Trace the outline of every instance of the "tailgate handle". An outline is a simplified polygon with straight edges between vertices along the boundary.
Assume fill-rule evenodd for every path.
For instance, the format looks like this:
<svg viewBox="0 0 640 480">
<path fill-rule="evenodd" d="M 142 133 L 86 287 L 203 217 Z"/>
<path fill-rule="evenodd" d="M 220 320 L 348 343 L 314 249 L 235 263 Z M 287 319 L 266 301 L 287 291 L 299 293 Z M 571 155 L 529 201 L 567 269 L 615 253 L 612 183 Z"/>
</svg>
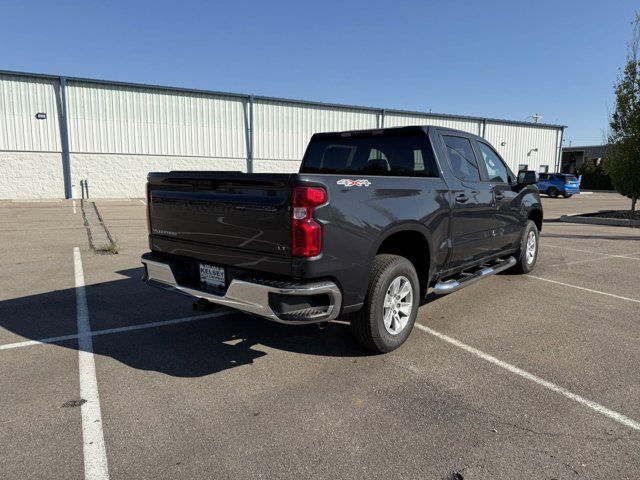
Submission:
<svg viewBox="0 0 640 480">
<path fill-rule="evenodd" d="M 496 192 L 495 195 L 495 199 L 498 200 L 502 200 L 504 198 L 504 194 L 500 192 Z"/>
</svg>

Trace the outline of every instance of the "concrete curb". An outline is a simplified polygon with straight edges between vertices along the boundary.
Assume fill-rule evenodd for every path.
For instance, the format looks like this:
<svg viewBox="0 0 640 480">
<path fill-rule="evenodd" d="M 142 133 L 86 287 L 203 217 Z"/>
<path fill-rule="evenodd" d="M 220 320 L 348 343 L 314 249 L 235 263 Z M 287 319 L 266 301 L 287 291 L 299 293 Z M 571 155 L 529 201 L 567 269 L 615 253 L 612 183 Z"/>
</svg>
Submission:
<svg viewBox="0 0 640 480">
<path fill-rule="evenodd" d="M 640 227 L 640 221 L 627 219 L 606 218 L 598 217 L 589 217 L 577 215 L 573 216 L 563 215 L 559 218 L 563 222 L 569 223 L 602 225 L 613 226 Z"/>
<path fill-rule="evenodd" d="M 617 194 L 617 191 L 615 190 L 601 190 L 593 189 L 589 189 L 585 191 L 588 192 L 593 193 L 612 194 Z"/>
<path fill-rule="evenodd" d="M 64 199 L 56 198 L 37 198 L 33 199 L 3 199 L 11 203 L 49 203 L 60 202 L 64 201 Z"/>
</svg>

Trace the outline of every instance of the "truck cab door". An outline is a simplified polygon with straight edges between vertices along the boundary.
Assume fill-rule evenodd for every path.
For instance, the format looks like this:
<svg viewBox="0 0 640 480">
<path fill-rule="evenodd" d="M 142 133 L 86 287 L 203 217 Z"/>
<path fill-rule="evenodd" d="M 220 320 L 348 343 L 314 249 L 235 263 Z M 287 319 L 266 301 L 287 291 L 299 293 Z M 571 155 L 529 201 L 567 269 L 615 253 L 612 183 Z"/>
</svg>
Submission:
<svg viewBox="0 0 640 480">
<path fill-rule="evenodd" d="M 451 254 L 448 268 L 457 268 L 470 264 L 492 254 L 495 249 L 493 238 L 495 221 L 494 212 L 494 200 L 490 184 L 482 180 L 475 152 L 470 138 L 461 133 L 444 131 L 439 135 L 442 149 L 445 153 L 448 169 L 447 182 L 450 188 L 452 215 L 451 238 Z"/>
<path fill-rule="evenodd" d="M 490 186 L 493 198 L 494 208 L 494 221 L 493 242 L 496 252 L 517 248 L 524 222 L 520 199 L 514 186 L 516 182 L 515 176 L 510 170 L 502 159 L 489 144 L 476 139 L 475 144 L 477 150 L 481 176 Z"/>
</svg>

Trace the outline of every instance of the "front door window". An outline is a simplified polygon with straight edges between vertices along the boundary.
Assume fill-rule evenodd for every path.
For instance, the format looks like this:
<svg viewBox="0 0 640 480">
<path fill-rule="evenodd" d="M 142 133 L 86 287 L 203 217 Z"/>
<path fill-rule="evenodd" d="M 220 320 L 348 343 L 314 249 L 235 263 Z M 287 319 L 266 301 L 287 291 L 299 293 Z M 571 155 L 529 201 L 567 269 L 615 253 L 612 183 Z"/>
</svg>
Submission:
<svg viewBox="0 0 640 480">
<path fill-rule="evenodd" d="M 481 142 L 477 142 L 477 146 L 487 175 L 487 180 L 493 182 L 499 182 L 508 183 L 509 179 L 509 175 L 506 167 L 496 153 L 487 145 Z"/>
</svg>

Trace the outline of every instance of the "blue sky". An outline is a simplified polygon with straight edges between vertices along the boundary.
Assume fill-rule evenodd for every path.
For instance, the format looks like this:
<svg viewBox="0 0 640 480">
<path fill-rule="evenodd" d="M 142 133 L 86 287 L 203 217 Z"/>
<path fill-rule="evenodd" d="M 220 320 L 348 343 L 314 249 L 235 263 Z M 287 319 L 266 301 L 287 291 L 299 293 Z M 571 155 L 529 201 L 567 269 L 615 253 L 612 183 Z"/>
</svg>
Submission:
<svg viewBox="0 0 640 480">
<path fill-rule="evenodd" d="M 565 138 L 575 144 L 600 143 L 613 102 L 613 84 L 624 61 L 635 5 L 625 0 L 593 1 L 401 1 L 390 2 L 368 1 L 190 1 L 54 1 L 4 0 L 0 6 L 0 69 L 68 75 L 353 104 L 525 120 L 535 112 L 543 115 L 543 122 L 569 125 Z"/>
</svg>

